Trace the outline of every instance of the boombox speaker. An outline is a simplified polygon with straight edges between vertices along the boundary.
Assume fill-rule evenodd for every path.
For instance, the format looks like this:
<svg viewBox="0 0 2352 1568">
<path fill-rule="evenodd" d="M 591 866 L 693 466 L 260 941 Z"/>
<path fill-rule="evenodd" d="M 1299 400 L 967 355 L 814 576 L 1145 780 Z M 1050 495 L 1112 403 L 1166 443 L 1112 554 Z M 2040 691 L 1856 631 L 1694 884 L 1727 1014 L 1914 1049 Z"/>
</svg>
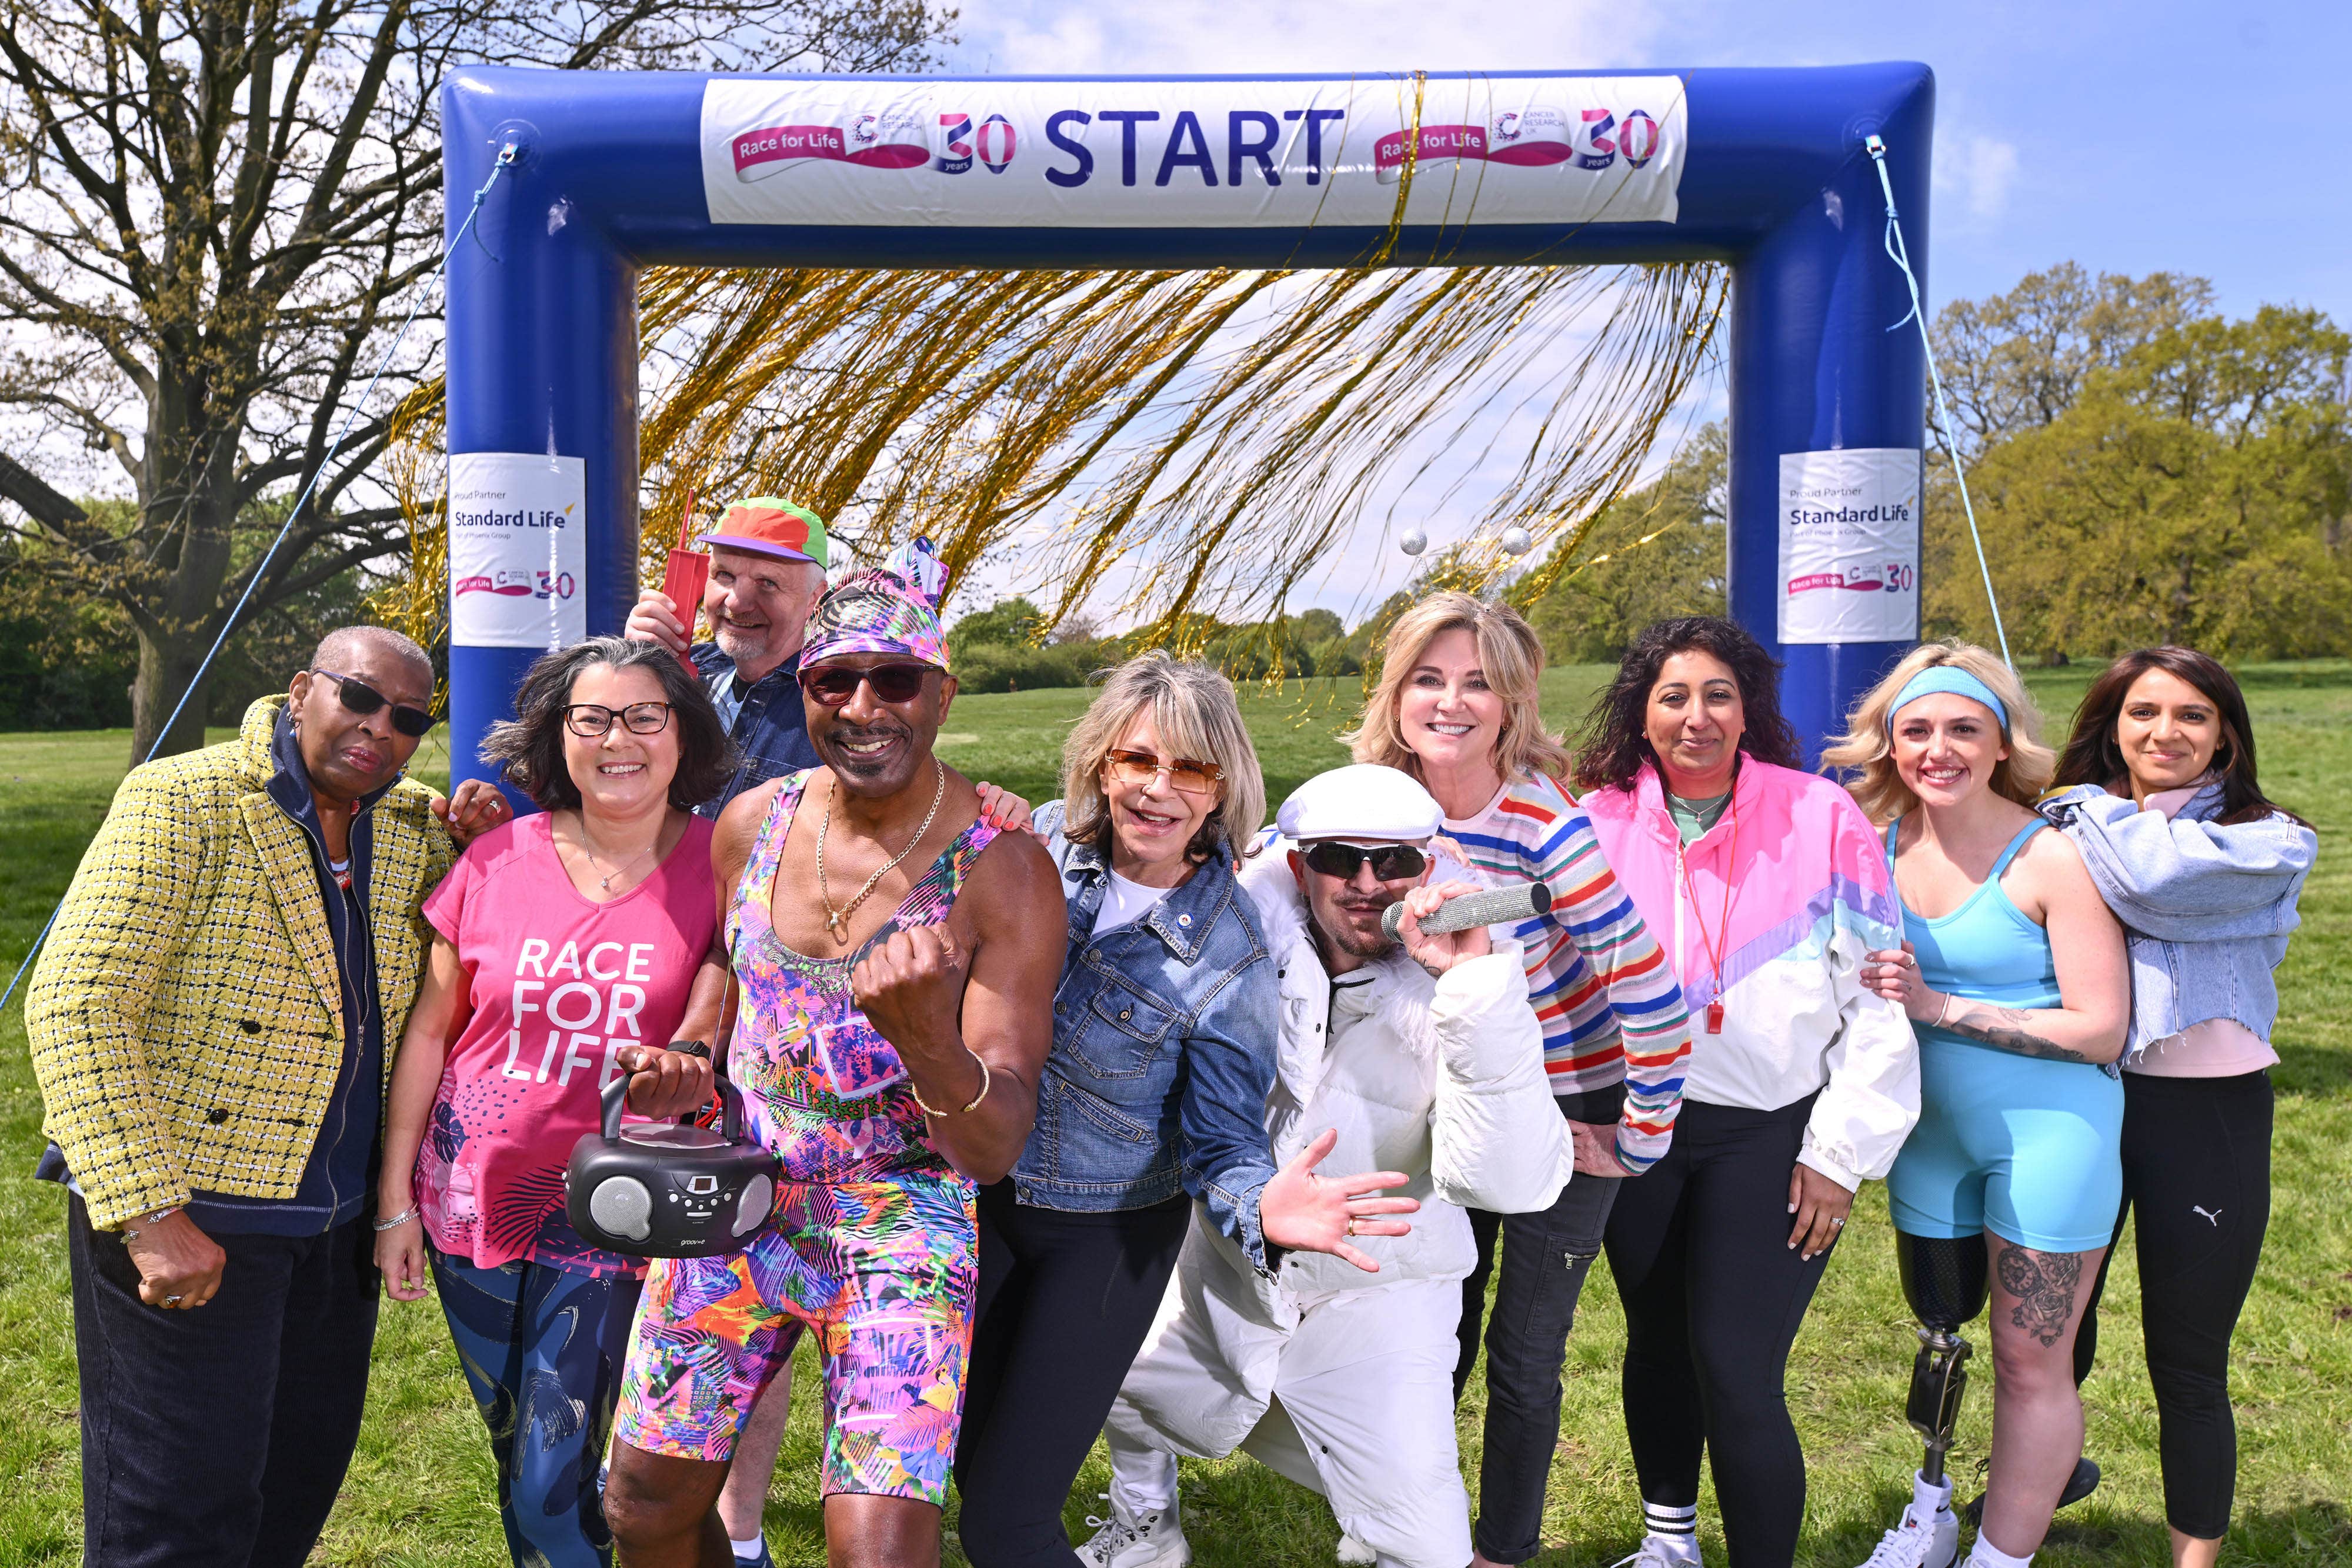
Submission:
<svg viewBox="0 0 2352 1568">
<path fill-rule="evenodd" d="M 781 1162 L 761 1144 L 744 1136 L 741 1095 L 721 1071 L 715 1079 L 723 1112 L 719 1130 L 681 1123 L 621 1124 L 630 1075 L 620 1074 L 602 1090 L 602 1129 L 579 1139 L 566 1170 L 567 1213 L 574 1230 L 595 1246 L 633 1257 L 698 1258 L 739 1251 L 769 1223 Z"/>
</svg>

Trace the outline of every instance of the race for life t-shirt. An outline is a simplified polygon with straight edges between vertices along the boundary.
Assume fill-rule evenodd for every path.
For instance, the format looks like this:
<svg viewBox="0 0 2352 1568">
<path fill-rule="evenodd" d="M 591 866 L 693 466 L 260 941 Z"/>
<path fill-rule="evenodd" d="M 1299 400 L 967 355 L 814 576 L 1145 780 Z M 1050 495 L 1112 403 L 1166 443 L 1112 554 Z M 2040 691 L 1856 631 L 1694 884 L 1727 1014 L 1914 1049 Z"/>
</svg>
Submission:
<svg viewBox="0 0 2352 1568">
<path fill-rule="evenodd" d="M 591 1246 L 569 1225 L 563 1174 L 576 1140 L 599 1126 L 601 1089 L 620 1071 L 616 1055 L 627 1046 L 667 1046 L 682 1020 L 698 967 L 712 947 L 717 918 L 709 820 L 698 817 L 648 879 L 621 898 L 598 905 L 575 889 L 552 843 L 550 814 L 522 817 L 478 837 L 423 906 L 426 921 L 457 948 L 468 986 L 417 1161 L 416 1194 L 432 1242 L 445 1252 L 486 1268 L 522 1258 L 579 1273 L 637 1276 L 645 1263 Z"/>
</svg>

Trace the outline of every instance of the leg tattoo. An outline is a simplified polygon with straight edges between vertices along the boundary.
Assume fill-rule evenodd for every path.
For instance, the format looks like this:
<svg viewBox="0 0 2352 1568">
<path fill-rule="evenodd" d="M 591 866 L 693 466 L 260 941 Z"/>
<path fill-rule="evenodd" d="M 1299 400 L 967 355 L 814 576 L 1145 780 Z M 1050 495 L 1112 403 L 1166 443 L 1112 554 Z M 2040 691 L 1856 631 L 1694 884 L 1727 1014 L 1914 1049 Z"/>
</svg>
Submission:
<svg viewBox="0 0 2352 1568">
<path fill-rule="evenodd" d="M 2011 1316 L 2013 1325 L 2027 1331 L 2046 1348 L 2057 1342 L 2072 1315 L 2082 1272 L 2082 1255 L 2040 1252 L 2004 1243 L 1997 1256 L 1996 1266 L 2002 1287 L 2020 1300 Z"/>
</svg>

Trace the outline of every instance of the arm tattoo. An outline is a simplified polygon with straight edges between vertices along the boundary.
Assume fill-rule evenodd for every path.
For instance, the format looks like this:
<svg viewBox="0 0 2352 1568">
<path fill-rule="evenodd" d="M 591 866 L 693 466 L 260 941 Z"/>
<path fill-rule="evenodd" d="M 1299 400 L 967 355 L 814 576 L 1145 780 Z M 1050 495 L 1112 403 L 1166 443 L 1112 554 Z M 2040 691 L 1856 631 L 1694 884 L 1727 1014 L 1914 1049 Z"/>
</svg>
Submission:
<svg viewBox="0 0 2352 1568">
<path fill-rule="evenodd" d="M 1976 1004 L 1977 1010 L 1946 1020 L 1945 1027 L 1994 1047 L 2024 1056 L 2075 1063 L 2088 1063 L 2091 1058 L 2031 1032 L 2032 1015 L 2028 1011 Z"/>
<path fill-rule="evenodd" d="M 2011 1322 L 2047 1347 L 2055 1344 L 2073 1314 L 2082 1270 L 2082 1255 L 2040 1252 L 2004 1243 L 1995 1262 L 2001 1287 L 2019 1300 L 2011 1314 Z"/>
</svg>

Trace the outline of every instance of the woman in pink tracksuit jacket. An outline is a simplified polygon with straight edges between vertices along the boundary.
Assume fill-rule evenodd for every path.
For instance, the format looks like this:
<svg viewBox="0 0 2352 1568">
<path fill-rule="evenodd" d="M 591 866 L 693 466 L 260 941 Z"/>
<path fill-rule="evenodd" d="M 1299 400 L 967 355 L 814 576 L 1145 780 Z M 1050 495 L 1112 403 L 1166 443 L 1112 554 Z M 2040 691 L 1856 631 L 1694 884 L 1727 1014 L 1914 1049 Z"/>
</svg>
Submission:
<svg viewBox="0 0 2352 1568">
<path fill-rule="evenodd" d="M 1623 1400 L 1647 1529 L 1634 1568 L 1696 1565 L 1696 1512 L 1702 1452 L 1710 1457 L 1732 1568 L 1787 1568 L 1804 1510 L 1804 1462 L 1782 1388 L 1789 1350 L 1861 1182 L 1884 1176 L 1919 1114 L 1917 1047 L 1903 1012 L 1863 984 L 1864 954 L 1893 943 L 1898 925 L 1883 856 L 1870 825 L 1843 787 L 1799 769 L 1795 737 L 1778 710 L 1777 664 L 1741 627 L 1717 617 L 1688 617 L 1654 624 L 1637 639 L 1587 721 L 1575 782 L 1610 865 L 1675 965 L 1692 1016 L 1692 1047 L 1674 1145 L 1648 1173 L 1625 1183 L 1610 1216 L 1605 1249 L 1627 1313 Z"/>
</svg>

